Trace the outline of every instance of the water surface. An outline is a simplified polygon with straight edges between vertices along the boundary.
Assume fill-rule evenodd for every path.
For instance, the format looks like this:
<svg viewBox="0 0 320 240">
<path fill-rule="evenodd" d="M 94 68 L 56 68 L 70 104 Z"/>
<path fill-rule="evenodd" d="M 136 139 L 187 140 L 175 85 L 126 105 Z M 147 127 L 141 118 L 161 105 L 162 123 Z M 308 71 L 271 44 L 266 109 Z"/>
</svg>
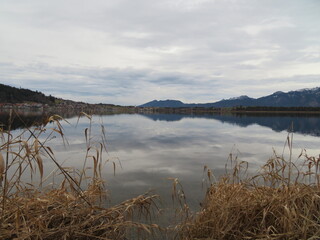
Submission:
<svg viewBox="0 0 320 240">
<path fill-rule="evenodd" d="M 257 171 L 262 164 L 272 156 L 274 151 L 280 154 L 284 151 L 288 156 L 288 149 L 284 149 L 285 142 L 288 135 L 288 131 L 293 125 L 293 151 L 294 161 L 298 156 L 303 148 L 311 155 L 318 155 L 320 151 L 320 115 L 268 115 L 264 114 L 248 115 L 190 115 L 168 114 L 122 114 L 120 115 L 107 115 L 93 116 L 92 125 L 92 142 L 101 142 L 101 125 L 105 126 L 108 152 L 102 158 L 116 163 L 116 175 L 113 174 L 113 166 L 110 162 L 103 170 L 103 174 L 110 192 L 111 200 L 107 204 L 114 204 L 151 190 L 160 195 L 163 202 L 162 208 L 171 208 L 171 181 L 167 178 L 178 178 L 184 188 L 188 202 L 194 210 L 198 209 L 199 205 L 204 196 L 203 181 L 205 177 L 203 172 L 204 166 L 213 169 L 214 174 L 218 177 L 225 172 L 225 168 L 230 152 L 240 160 L 249 162 L 252 171 Z M 81 168 L 84 160 L 86 145 L 84 130 L 90 126 L 88 119 L 82 117 L 78 123 L 78 117 L 74 116 L 67 119 L 69 123 L 63 124 L 68 144 L 64 145 L 58 136 L 48 142 L 55 153 L 57 159 L 65 165 Z M 55 167 L 49 159 L 45 159 L 48 173 Z"/>
</svg>

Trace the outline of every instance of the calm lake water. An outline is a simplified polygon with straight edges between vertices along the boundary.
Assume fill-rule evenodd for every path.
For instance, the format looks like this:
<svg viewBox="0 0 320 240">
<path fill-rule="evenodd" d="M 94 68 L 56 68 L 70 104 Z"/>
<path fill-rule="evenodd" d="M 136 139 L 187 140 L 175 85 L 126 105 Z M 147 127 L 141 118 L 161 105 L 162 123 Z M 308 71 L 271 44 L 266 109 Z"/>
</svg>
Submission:
<svg viewBox="0 0 320 240">
<path fill-rule="evenodd" d="M 170 208 L 172 204 L 171 196 L 172 184 L 168 178 L 178 178 L 183 186 L 187 197 L 187 201 L 193 209 L 197 210 L 205 193 L 202 187 L 202 181 L 205 176 L 203 172 L 204 166 L 208 166 L 217 177 L 225 172 L 225 166 L 230 153 L 251 165 L 250 170 L 254 172 L 273 155 L 273 150 L 280 154 L 284 151 L 288 156 L 288 149 L 283 149 L 288 134 L 288 130 L 293 122 L 293 155 L 295 161 L 303 148 L 310 155 L 318 156 L 320 152 L 320 115 L 268 115 L 264 114 L 248 115 L 190 115 L 168 114 L 122 114 L 120 115 L 109 115 L 93 116 L 92 127 L 93 142 L 100 141 L 101 123 L 105 127 L 108 153 L 104 154 L 104 158 L 116 162 L 116 173 L 114 177 L 112 163 L 108 163 L 103 170 L 103 174 L 112 199 L 107 204 L 114 204 L 151 190 L 160 195 L 163 202 L 162 208 Z M 59 137 L 52 139 L 47 143 L 53 150 L 57 159 L 66 166 L 82 168 L 86 148 L 84 130 L 89 127 L 89 120 L 82 117 L 77 125 L 78 117 L 68 117 L 69 124 L 63 123 L 68 143 L 65 147 Z M 47 174 L 54 168 L 49 159 L 44 159 Z M 22 130 L 16 129 L 16 133 Z"/>
</svg>

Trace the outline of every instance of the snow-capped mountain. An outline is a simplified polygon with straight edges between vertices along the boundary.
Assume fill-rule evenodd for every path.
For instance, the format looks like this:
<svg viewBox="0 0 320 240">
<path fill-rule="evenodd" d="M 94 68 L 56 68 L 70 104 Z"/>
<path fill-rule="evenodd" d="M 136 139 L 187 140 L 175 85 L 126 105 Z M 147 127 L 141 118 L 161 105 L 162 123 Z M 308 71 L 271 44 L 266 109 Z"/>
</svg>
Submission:
<svg viewBox="0 0 320 240">
<path fill-rule="evenodd" d="M 281 91 L 278 91 L 270 95 L 258 98 L 251 98 L 245 95 L 233 98 L 228 99 L 224 99 L 220 101 L 211 103 L 197 104 L 187 104 L 180 101 L 174 100 L 157 101 L 157 100 L 141 105 L 141 107 L 204 107 L 224 107 L 247 106 L 259 106 L 282 107 L 320 107 L 320 86 L 315 88 L 307 89 L 302 89 L 295 91 L 290 91 L 286 93 Z"/>
</svg>

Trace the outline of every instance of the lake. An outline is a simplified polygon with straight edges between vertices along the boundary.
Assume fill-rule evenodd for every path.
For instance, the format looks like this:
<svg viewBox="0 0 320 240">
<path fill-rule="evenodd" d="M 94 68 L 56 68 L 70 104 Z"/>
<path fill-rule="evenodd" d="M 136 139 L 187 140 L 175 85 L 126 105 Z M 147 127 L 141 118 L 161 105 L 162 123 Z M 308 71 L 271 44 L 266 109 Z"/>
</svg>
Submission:
<svg viewBox="0 0 320 240">
<path fill-rule="evenodd" d="M 249 114 L 184 115 L 180 114 L 121 114 L 117 115 L 94 115 L 91 122 L 92 142 L 101 142 L 101 125 L 104 125 L 107 144 L 107 153 L 102 157 L 109 160 L 103 171 L 103 176 L 110 194 L 110 200 L 106 203 L 111 205 L 149 191 L 159 194 L 162 200 L 162 208 L 172 208 L 172 182 L 168 178 L 178 178 L 185 191 L 188 203 L 194 211 L 198 209 L 205 193 L 203 186 L 203 181 L 206 177 L 203 170 L 205 165 L 212 170 L 216 177 L 221 176 L 224 172 L 230 154 L 242 161 L 248 161 L 251 172 L 258 171 L 260 166 L 273 156 L 273 151 L 288 156 L 289 151 L 285 144 L 288 134 L 288 130 L 293 124 L 293 160 L 295 161 L 304 148 L 309 155 L 319 156 L 320 150 L 320 115 Z M 76 115 L 68 114 L 65 119 L 70 123 L 63 123 L 65 135 L 68 143 L 64 145 L 59 136 L 51 139 L 47 144 L 52 148 L 58 161 L 66 166 L 82 168 L 86 150 L 85 129 L 90 126 L 90 121 L 83 116 L 80 120 Z M 32 122 L 45 117 L 35 113 L 25 114 L 26 122 Z M 50 173 L 54 167 L 50 160 L 44 158 L 46 173 Z M 18 120 L 14 125 L 16 134 L 21 131 Z M 1 114 L 0 122 L 6 123 L 6 114 Z M 114 170 L 112 162 L 116 163 L 116 171 L 114 176 Z"/>
</svg>

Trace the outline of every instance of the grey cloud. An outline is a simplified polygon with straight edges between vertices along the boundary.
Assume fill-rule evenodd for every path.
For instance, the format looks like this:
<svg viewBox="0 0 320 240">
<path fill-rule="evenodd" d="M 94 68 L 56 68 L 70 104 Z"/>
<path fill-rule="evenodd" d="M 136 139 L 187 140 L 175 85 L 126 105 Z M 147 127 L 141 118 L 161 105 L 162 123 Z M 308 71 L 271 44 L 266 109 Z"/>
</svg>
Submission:
<svg viewBox="0 0 320 240">
<path fill-rule="evenodd" d="M 139 104 L 155 98 L 177 98 L 191 102 L 217 100 L 253 92 L 257 95 L 285 89 L 284 81 L 289 91 L 304 84 L 317 87 L 319 80 L 308 76 L 320 74 L 315 65 L 320 61 L 319 50 L 319 2 L 314 0 L 302 1 L 253 0 L 225 1 L 170 1 L 153 2 L 146 0 L 113 0 L 109 1 L 95 0 L 90 2 L 66 1 L 61 0 L 42 2 L 32 0 L 27 3 L 22 1 L 13 1 L 1 4 L 0 15 L 0 29 L 3 34 L 0 39 L 0 75 L 3 82 L 65 96 L 90 97 L 89 101 L 111 101 L 126 104 Z M 273 86 L 261 85 L 272 82 Z"/>
<path fill-rule="evenodd" d="M 68 94 L 75 97 L 98 97 L 92 99 L 91 102 L 96 102 L 99 96 L 106 100 L 115 97 L 123 98 L 123 104 L 130 104 L 131 100 L 127 99 L 140 94 L 148 89 L 154 89 L 158 86 L 171 89 L 173 94 L 172 98 L 177 98 L 189 102 L 207 102 L 219 100 L 223 98 L 233 97 L 245 94 L 254 97 L 259 97 L 273 92 L 279 90 L 288 91 L 306 87 L 312 87 L 318 84 L 320 75 L 303 75 L 286 78 L 269 78 L 261 79 L 241 80 L 241 87 L 239 87 L 239 80 L 222 77 L 210 77 L 178 73 L 163 73 L 146 69 L 142 70 L 128 69 L 96 68 L 72 68 L 66 67 L 60 68 L 34 64 L 22 67 L 7 63 L 1 63 L 2 69 L 1 73 L 3 82 L 18 87 L 29 88 L 42 91 L 47 94 L 58 95 Z M 143 96 L 141 100 L 132 104 L 140 104 L 153 99 L 148 99 Z M 157 97 L 165 100 L 169 96 L 162 94 Z M 237 66 L 246 69 L 253 66 Z M 28 72 L 27 76 L 23 75 Z M 266 88 L 267 84 L 270 88 Z"/>
<path fill-rule="evenodd" d="M 62 95 L 67 94 L 75 96 L 82 96 L 86 97 L 95 96 L 102 96 L 104 95 L 109 97 L 120 96 L 126 97 L 126 95 L 133 96 L 145 90 L 146 86 L 153 87 L 160 85 L 164 87 L 169 86 L 175 86 L 180 89 L 184 89 L 187 95 L 189 90 L 198 85 L 200 79 L 205 76 L 192 76 L 180 73 L 163 73 L 150 70 L 121 69 L 105 68 L 87 68 L 65 67 L 52 67 L 48 65 L 39 64 L 35 64 L 24 66 L 16 66 L 12 64 L 3 63 L 1 75 L 4 83 L 19 87 L 29 88 L 42 91 L 47 94 L 60 94 Z M 140 104 L 143 102 L 138 102 L 135 104 Z M 20 72 L 19 76 L 16 72 Z M 27 72 L 27 76 L 23 75 Z M 212 80 L 211 84 L 215 83 Z"/>
</svg>

